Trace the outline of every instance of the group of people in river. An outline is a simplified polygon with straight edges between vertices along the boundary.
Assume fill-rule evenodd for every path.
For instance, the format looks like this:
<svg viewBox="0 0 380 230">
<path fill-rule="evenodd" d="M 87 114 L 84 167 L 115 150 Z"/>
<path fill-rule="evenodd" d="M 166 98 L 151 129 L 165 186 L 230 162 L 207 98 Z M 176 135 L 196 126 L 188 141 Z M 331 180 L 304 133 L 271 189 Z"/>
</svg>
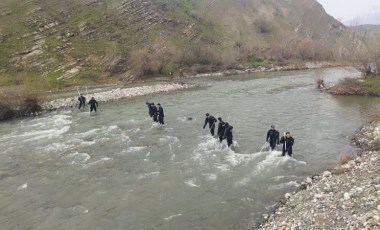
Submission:
<svg viewBox="0 0 380 230">
<path fill-rule="evenodd" d="M 285 132 L 281 139 L 278 137 L 280 136 L 278 131 L 276 130 L 274 125 L 271 125 L 271 129 L 267 132 L 266 143 L 270 144 L 269 145 L 269 147 L 272 151 L 275 150 L 277 144 L 278 146 L 281 142 L 283 145 L 282 152 L 282 156 L 288 155 L 291 156 L 293 155 L 292 147 L 294 143 L 294 138 L 292 137 L 290 132 Z"/>
<path fill-rule="evenodd" d="M 218 124 L 217 137 L 219 141 L 220 142 L 221 142 L 225 139 L 226 139 L 228 147 L 230 147 L 232 145 L 233 141 L 233 137 L 232 132 L 233 126 L 228 123 L 229 122 L 224 122 L 221 117 L 218 117 L 218 119 L 208 113 L 206 113 L 206 116 L 203 128 L 204 130 L 206 126 L 208 123 L 211 135 L 214 136 L 215 132 L 215 127 L 217 122 L 219 122 Z"/>
<path fill-rule="evenodd" d="M 98 103 L 94 98 L 93 96 L 90 101 L 88 103 L 90 106 L 90 114 L 92 111 L 97 112 Z M 79 104 L 79 109 L 83 108 L 84 109 L 86 105 L 86 98 L 82 95 L 84 94 L 80 94 L 78 98 Z"/>
<path fill-rule="evenodd" d="M 209 125 L 210 132 L 212 136 L 215 136 L 215 129 L 217 121 L 218 123 L 218 128 L 216 136 L 221 143 L 225 138 L 226 139 L 228 147 L 232 146 L 233 141 L 233 137 L 232 132 L 233 126 L 228 123 L 223 121 L 221 117 L 216 118 L 208 113 L 207 112 L 203 128 Z M 285 132 L 284 137 L 279 138 L 279 132 L 276 130 L 274 125 L 271 125 L 271 129 L 267 133 L 266 141 L 269 145 L 269 147 L 272 151 L 276 149 L 276 145 L 283 144 L 282 152 L 282 156 L 289 155 L 287 156 L 292 156 L 293 152 L 292 149 L 294 142 L 294 138 L 292 137 L 290 132 Z"/>
<path fill-rule="evenodd" d="M 156 103 L 158 104 L 156 105 L 152 102 L 146 102 L 146 104 L 148 107 L 148 112 L 150 117 L 153 118 L 153 121 L 158 123 L 162 125 L 165 124 L 164 121 L 164 112 L 163 108 L 160 103 Z"/>
<path fill-rule="evenodd" d="M 233 143 L 233 136 L 232 129 L 233 131 L 233 126 L 227 122 L 223 121 L 221 117 L 216 118 L 208 113 L 206 113 L 206 117 L 204 122 L 203 129 L 208 125 L 211 135 L 219 140 L 220 144 L 225 138 L 229 148 Z M 282 151 L 282 156 L 289 155 L 287 156 L 292 156 L 293 152 L 292 149 L 294 142 L 294 138 L 292 137 L 290 132 L 285 132 L 281 139 L 279 137 L 279 132 L 276 130 L 274 125 L 271 125 L 271 129 L 267 133 L 266 139 L 266 143 L 268 143 L 269 147 L 272 151 L 276 149 L 276 145 L 283 144 Z M 149 116 L 153 118 L 153 121 L 161 124 L 165 124 L 164 121 L 164 111 L 160 103 L 156 105 L 152 102 L 146 102 L 148 109 Z M 218 128 L 215 136 L 215 127 L 218 122 Z"/>
<path fill-rule="evenodd" d="M 205 123 L 204 121 L 203 130 L 208 125 L 212 136 L 217 138 L 221 144 L 224 139 L 226 139 L 229 148 L 233 143 L 233 135 L 232 131 L 234 127 L 227 122 L 226 122 L 220 117 L 216 118 L 208 113 L 206 113 Z M 294 142 L 294 138 L 292 137 L 290 132 L 286 132 L 280 139 L 279 136 L 279 132 L 276 130 L 274 125 L 271 125 L 271 129 L 267 132 L 266 141 L 269 145 L 269 147 L 272 151 L 276 149 L 276 145 L 283 144 L 282 153 L 283 156 L 287 155 L 292 156 L 293 152 L 292 149 Z M 159 102 L 156 106 L 153 102 L 146 102 L 148 109 L 149 116 L 156 122 L 162 125 L 164 124 L 164 112 L 163 108 Z M 93 96 L 88 103 L 90 106 L 90 113 L 93 111 L 97 112 L 98 103 Z M 78 97 L 79 105 L 79 109 L 85 108 L 86 102 L 86 98 L 82 94 Z M 215 127 L 218 122 L 218 128 L 215 136 Z"/>
</svg>

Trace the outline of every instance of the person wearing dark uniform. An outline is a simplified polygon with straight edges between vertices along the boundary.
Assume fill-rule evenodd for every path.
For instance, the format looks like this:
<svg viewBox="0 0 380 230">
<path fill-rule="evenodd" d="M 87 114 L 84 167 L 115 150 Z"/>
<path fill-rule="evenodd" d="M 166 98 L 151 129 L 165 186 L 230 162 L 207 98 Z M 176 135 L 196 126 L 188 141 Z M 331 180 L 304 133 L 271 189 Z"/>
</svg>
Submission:
<svg viewBox="0 0 380 230">
<path fill-rule="evenodd" d="M 219 121 L 217 133 L 220 143 L 221 141 L 222 143 L 224 135 L 225 131 L 225 123 L 220 116 L 219 118 L 218 116 L 218 121 Z"/>
<path fill-rule="evenodd" d="M 209 126 L 211 135 L 214 136 L 215 127 L 215 123 L 218 121 L 212 116 L 208 114 L 210 113 L 206 113 L 206 117 L 205 122 L 203 128 L 204 130 L 208 122 Z"/>
<path fill-rule="evenodd" d="M 158 121 L 160 124 L 164 124 L 164 113 L 163 109 L 160 104 L 159 102 L 157 105 L 157 113 Z"/>
<path fill-rule="evenodd" d="M 229 123 L 227 122 L 225 122 L 225 132 L 224 137 L 227 141 L 228 147 L 230 147 L 232 145 L 233 141 L 233 137 L 232 132 L 233 126 L 229 125 Z"/>
<path fill-rule="evenodd" d="M 276 129 L 275 131 L 275 126 L 273 125 L 271 125 L 271 129 L 267 132 L 266 142 L 269 142 L 269 144 L 271 148 L 272 152 L 275 148 L 276 144 L 279 145 L 279 133 Z"/>
<path fill-rule="evenodd" d="M 294 139 L 291 136 L 290 132 L 286 132 L 286 135 L 281 138 L 280 143 L 283 143 L 282 157 L 283 155 L 284 157 L 287 153 L 289 156 L 292 156 L 292 147 L 294 143 Z"/>
<path fill-rule="evenodd" d="M 84 94 L 80 94 L 79 98 L 78 96 L 79 105 L 79 109 L 81 109 L 82 106 L 84 109 L 86 102 L 86 98 L 82 95 Z"/>
<path fill-rule="evenodd" d="M 151 103 L 150 106 L 151 111 L 150 111 L 152 115 L 153 119 L 154 122 L 158 122 L 157 116 L 158 116 L 157 112 L 157 108 L 154 103 Z"/>
<path fill-rule="evenodd" d="M 96 112 L 97 112 L 98 102 L 93 98 L 95 97 L 92 97 L 88 104 L 90 104 L 90 113 L 94 110 Z"/>
<path fill-rule="evenodd" d="M 148 108 L 148 113 L 150 117 L 153 117 L 153 113 L 154 115 L 153 110 L 152 103 L 154 106 L 154 103 L 146 102 L 146 104 Z"/>
</svg>

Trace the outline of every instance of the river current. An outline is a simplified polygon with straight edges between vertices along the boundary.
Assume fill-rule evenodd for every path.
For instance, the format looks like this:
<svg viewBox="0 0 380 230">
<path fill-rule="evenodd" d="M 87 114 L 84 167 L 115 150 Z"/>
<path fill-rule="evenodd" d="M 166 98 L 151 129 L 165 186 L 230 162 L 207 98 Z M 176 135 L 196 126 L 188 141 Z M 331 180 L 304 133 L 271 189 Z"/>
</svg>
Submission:
<svg viewBox="0 0 380 230">
<path fill-rule="evenodd" d="M 185 81 L 201 84 L 200 88 L 99 104 L 98 113 L 91 115 L 86 111 L 75 109 L 52 112 L 39 117 L 0 123 L 0 229 L 135 229 L 244 229 L 261 220 L 268 207 L 274 204 L 288 192 L 295 190 L 306 177 L 331 168 L 341 153 L 353 154 L 354 148 L 350 143 L 350 136 L 363 125 L 369 115 L 380 111 L 379 99 L 363 97 L 337 97 L 316 90 L 315 71 L 261 73 L 238 76 L 192 79 Z M 280 151 L 259 151 L 265 142 L 266 134 L 272 123 L 281 134 L 289 130 L 296 141 L 293 148 L 294 158 L 282 157 Z M 233 150 L 227 148 L 225 143 L 219 144 L 209 133 L 209 129 L 202 129 L 206 112 L 221 117 L 233 126 L 234 144 Z M 347 76 L 360 76 L 359 72 L 349 68 L 331 68 L 322 70 L 326 83 L 331 84 Z M 148 115 L 146 101 L 161 103 L 165 111 L 165 127 L 153 123 Z"/>
</svg>

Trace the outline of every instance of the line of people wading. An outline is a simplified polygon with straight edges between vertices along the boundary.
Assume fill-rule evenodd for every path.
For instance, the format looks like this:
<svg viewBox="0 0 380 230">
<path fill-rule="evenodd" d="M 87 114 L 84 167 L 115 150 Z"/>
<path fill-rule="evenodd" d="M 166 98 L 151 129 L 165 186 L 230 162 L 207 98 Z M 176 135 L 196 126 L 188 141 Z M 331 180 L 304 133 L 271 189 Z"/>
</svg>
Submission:
<svg viewBox="0 0 380 230">
<path fill-rule="evenodd" d="M 153 104 L 155 103 L 146 102 L 146 104 L 148 107 L 150 117 L 153 118 L 153 121 L 159 123 L 163 125 L 164 124 L 164 111 L 160 103 L 157 103 L 157 105 Z"/>
<path fill-rule="evenodd" d="M 226 122 L 220 117 L 216 118 L 208 113 L 206 113 L 205 123 L 204 121 L 203 130 L 208 125 L 212 136 L 217 138 L 220 143 L 225 139 L 229 148 L 233 143 L 233 135 L 232 131 L 234 127 L 227 122 Z M 294 140 L 289 132 L 284 133 L 284 137 L 279 138 L 279 132 L 276 130 L 274 125 L 271 125 L 271 129 L 267 132 L 266 141 L 269 145 L 269 146 L 272 151 L 276 149 L 276 145 L 283 144 L 282 152 L 282 156 L 288 155 L 291 156 L 293 155 L 292 147 L 294 143 Z M 147 107 L 148 105 L 148 110 L 150 117 L 152 117 L 154 122 L 157 122 L 164 125 L 164 112 L 162 107 L 159 102 L 156 106 L 154 103 L 146 102 Z M 215 127 L 218 122 L 218 128 L 215 136 Z"/>
<path fill-rule="evenodd" d="M 210 132 L 212 136 L 215 136 L 215 129 L 217 121 L 218 125 L 217 135 L 216 135 L 221 143 L 225 138 L 229 148 L 233 142 L 233 137 L 232 132 L 233 126 L 228 123 L 223 121 L 221 117 L 216 118 L 208 113 L 206 114 L 205 122 L 203 128 L 209 125 Z M 272 151 L 276 149 L 276 145 L 283 144 L 282 152 L 282 156 L 288 155 L 292 156 L 293 152 L 292 149 L 294 142 L 294 138 L 292 137 L 290 132 L 285 132 L 283 137 L 279 138 L 279 132 L 276 130 L 274 125 L 271 125 L 271 129 L 267 132 L 266 143 L 268 143 L 270 148 Z"/>
<path fill-rule="evenodd" d="M 204 121 L 203 130 L 208 125 L 212 136 L 217 138 L 220 143 L 225 139 L 229 148 L 233 143 L 233 133 L 232 135 L 233 126 L 228 123 L 223 121 L 221 117 L 216 118 L 208 113 L 206 113 L 205 123 Z M 282 156 L 288 155 L 292 156 L 293 153 L 292 149 L 294 142 L 294 138 L 292 137 L 290 132 L 285 132 L 281 139 L 279 137 L 279 132 L 276 130 L 274 125 L 271 125 L 271 129 L 267 132 L 266 141 L 272 151 L 276 149 L 276 145 L 283 144 L 282 151 Z M 164 124 L 164 112 L 163 108 L 160 103 L 154 104 L 155 103 L 146 102 L 148 108 L 149 116 L 154 119 L 152 120 L 162 125 Z M 90 106 L 90 114 L 94 109 L 95 113 L 98 106 L 98 103 L 93 96 L 88 103 Z M 78 97 L 79 105 L 79 109 L 84 108 L 86 104 L 86 99 L 82 94 Z M 218 129 L 215 137 L 215 128 L 218 121 Z"/>
</svg>

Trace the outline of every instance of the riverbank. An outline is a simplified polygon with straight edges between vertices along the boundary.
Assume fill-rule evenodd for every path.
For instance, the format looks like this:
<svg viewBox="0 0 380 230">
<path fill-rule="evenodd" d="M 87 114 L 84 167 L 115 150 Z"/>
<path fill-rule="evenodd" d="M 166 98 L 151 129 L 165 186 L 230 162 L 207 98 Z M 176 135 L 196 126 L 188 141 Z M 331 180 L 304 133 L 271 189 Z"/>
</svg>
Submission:
<svg viewBox="0 0 380 230">
<path fill-rule="evenodd" d="M 88 102 L 92 96 L 99 102 L 104 102 L 136 97 L 136 96 L 140 96 L 153 94 L 180 90 L 192 88 L 197 86 L 193 84 L 173 83 L 171 84 L 161 84 L 145 86 L 134 87 L 126 88 L 117 88 L 105 91 L 85 94 L 83 95 L 86 97 Z M 43 110 L 49 111 L 64 108 L 70 108 L 74 107 L 78 105 L 77 95 L 67 98 L 57 99 L 43 103 L 42 106 Z"/>
<path fill-rule="evenodd" d="M 326 171 L 320 175 L 308 178 L 302 183 L 299 191 L 285 194 L 285 198 L 273 213 L 264 217 L 267 222 L 260 225 L 257 229 L 269 230 L 278 229 L 290 230 L 297 229 L 380 229 L 380 121 L 376 121 L 364 127 L 354 136 L 353 140 L 360 148 L 356 158 L 343 163 L 330 171 Z"/>
<path fill-rule="evenodd" d="M 374 77 L 358 78 L 360 79 L 354 78 L 347 78 L 343 79 L 337 83 L 337 84 L 330 88 L 326 89 L 327 92 L 334 95 L 345 95 L 368 96 L 380 96 L 380 76 L 372 76 Z"/>
</svg>

